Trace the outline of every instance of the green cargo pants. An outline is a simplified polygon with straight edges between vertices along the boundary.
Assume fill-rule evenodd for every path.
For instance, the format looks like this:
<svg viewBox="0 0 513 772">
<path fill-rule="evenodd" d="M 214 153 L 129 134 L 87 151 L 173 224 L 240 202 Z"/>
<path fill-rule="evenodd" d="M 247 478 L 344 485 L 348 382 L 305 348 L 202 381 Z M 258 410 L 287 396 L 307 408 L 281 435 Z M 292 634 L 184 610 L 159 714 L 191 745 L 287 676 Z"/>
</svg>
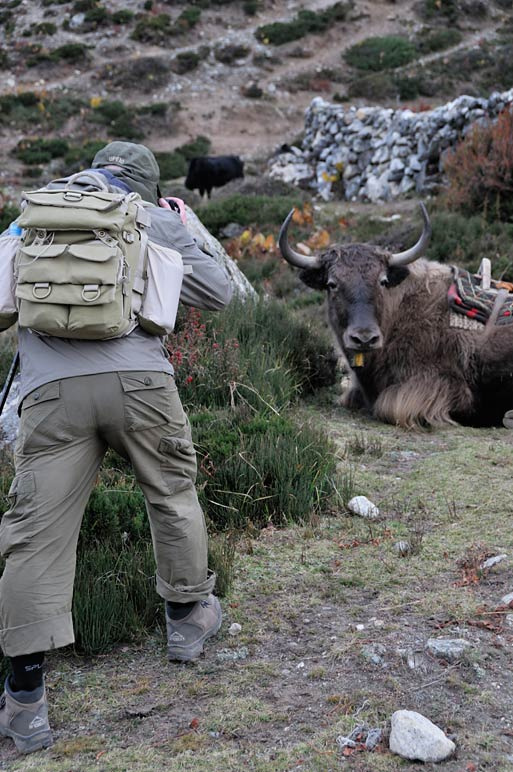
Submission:
<svg viewBox="0 0 513 772">
<path fill-rule="evenodd" d="M 24 399 L 15 456 L 16 473 L 9 493 L 11 507 L 3 516 L 0 526 L 0 552 L 7 560 L 0 584 L 0 643 L 6 656 L 17 656 L 64 646 L 74 642 L 71 608 L 78 536 L 83 513 L 108 446 L 130 461 L 145 497 L 157 567 L 156 590 L 165 600 L 187 602 L 206 598 L 213 588 L 216 576 L 207 570 L 207 538 L 204 518 L 195 492 L 196 457 L 187 420 L 172 376 L 158 372 L 118 372 L 73 377 L 48 383 L 32 392 Z"/>
</svg>

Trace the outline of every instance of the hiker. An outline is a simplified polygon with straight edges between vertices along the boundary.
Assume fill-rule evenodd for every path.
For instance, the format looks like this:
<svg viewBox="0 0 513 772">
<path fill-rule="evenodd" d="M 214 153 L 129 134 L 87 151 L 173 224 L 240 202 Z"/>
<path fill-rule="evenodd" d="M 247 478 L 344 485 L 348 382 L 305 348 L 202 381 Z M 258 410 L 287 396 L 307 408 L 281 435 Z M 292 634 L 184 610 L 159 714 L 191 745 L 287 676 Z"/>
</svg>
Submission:
<svg viewBox="0 0 513 772">
<path fill-rule="evenodd" d="M 131 462 L 137 480 L 144 493 L 156 560 L 156 590 L 164 600 L 169 660 L 188 661 L 200 657 L 205 640 L 218 632 L 222 617 L 220 603 L 213 594 L 215 574 L 207 568 L 207 537 L 204 517 L 195 492 L 196 458 L 188 420 L 184 413 L 162 337 L 144 330 L 140 316 L 126 335 L 104 339 L 77 339 L 37 333 L 22 324 L 22 299 L 18 318 L 21 377 L 20 391 L 21 417 L 15 452 L 15 476 L 9 493 L 10 507 L 0 523 L 0 551 L 7 561 L 0 583 L 0 645 L 11 666 L 0 705 L 0 733 L 13 739 L 19 752 L 27 753 L 52 745 L 43 674 L 44 651 L 74 643 L 71 609 L 77 543 L 82 516 L 105 452 L 109 447 Z M 80 190 L 94 190 L 95 179 L 102 178 L 111 194 L 140 194 L 145 206 L 132 203 L 143 223 L 146 216 L 150 242 L 179 252 L 183 260 L 183 282 L 178 296 L 184 304 L 217 311 L 229 302 L 233 293 L 228 275 L 214 259 L 200 250 L 183 223 L 183 207 L 168 208 L 159 191 L 159 168 L 153 153 L 143 145 L 115 140 L 96 154 L 91 169 L 67 181 L 52 182 L 34 202 L 43 202 L 47 190 L 62 194 L 63 183 L 68 184 L 65 200 L 81 199 Z M 50 256 L 64 248 L 36 233 L 32 247 L 22 244 L 27 255 Z M 102 230 L 95 230 L 97 259 L 112 243 Z M 103 306 L 93 305 L 83 311 L 101 330 Z M 86 298 L 96 299 L 103 287 L 89 284 L 82 288 Z M 36 270 L 37 259 L 25 259 L 26 271 Z M 33 285 L 44 297 L 49 285 L 40 282 Z M 134 240 L 134 235 L 123 231 L 127 249 Z M 86 248 L 80 240 L 73 251 L 80 256 Z M 101 204 L 108 194 L 101 191 L 96 195 Z M 45 303 L 33 303 L 38 315 Z M 165 286 L 152 288 L 162 297 Z M 25 209 L 17 222 L 22 225 Z"/>
</svg>

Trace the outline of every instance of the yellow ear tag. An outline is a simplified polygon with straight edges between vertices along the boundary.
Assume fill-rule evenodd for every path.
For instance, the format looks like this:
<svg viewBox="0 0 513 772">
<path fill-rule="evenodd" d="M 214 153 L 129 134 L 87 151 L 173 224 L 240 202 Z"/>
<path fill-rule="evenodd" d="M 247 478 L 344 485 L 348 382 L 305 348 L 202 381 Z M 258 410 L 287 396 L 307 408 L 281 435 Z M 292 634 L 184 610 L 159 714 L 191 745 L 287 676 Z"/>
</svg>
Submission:
<svg viewBox="0 0 513 772">
<path fill-rule="evenodd" d="M 354 355 L 353 360 L 353 367 L 363 367 L 364 363 L 364 357 L 363 353 L 359 352 Z"/>
</svg>

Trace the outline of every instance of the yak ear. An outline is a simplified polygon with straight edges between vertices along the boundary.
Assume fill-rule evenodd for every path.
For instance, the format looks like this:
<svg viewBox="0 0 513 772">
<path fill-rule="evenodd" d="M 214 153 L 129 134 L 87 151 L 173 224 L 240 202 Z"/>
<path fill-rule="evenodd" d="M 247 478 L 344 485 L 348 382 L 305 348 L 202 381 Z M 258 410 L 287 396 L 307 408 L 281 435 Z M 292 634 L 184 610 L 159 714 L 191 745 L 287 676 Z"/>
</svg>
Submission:
<svg viewBox="0 0 513 772">
<path fill-rule="evenodd" d="M 327 286 L 327 266 L 321 266 L 318 268 L 312 268 L 302 269 L 299 273 L 299 278 L 311 288 L 319 290 L 326 290 Z"/>
<path fill-rule="evenodd" d="M 410 272 L 406 266 L 391 266 L 393 267 L 388 267 L 386 275 L 386 286 L 389 288 L 397 286 L 405 280 L 408 276 Z"/>
</svg>

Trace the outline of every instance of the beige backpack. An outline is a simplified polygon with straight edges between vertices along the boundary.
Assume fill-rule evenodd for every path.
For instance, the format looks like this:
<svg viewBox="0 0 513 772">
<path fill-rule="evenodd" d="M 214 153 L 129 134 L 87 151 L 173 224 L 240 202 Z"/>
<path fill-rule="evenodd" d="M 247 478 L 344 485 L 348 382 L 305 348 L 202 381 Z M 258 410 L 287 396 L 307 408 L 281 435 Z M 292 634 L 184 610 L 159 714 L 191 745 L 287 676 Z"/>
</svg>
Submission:
<svg viewBox="0 0 513 772">
<path fill-rule="evenodd" d="M 24 230 L 14 257 L 14 293 L 19 325 L 43 334 L 73 339 L 101 340 L 127 335 L 138 324 L 152 334 L 163 335 L 173 330 L 183 276 L 183 266 L 180 253 L 149 242 L 147 231 L 152 218 L 137 193 L 112 192 L 100 172 L 82 172 L 67 179 L 61 184 L 22 194 L 22 212 L 16 223 Z M 12 318 L 9 303 L 0 303 L 0 324 Z"/>
</svg>

